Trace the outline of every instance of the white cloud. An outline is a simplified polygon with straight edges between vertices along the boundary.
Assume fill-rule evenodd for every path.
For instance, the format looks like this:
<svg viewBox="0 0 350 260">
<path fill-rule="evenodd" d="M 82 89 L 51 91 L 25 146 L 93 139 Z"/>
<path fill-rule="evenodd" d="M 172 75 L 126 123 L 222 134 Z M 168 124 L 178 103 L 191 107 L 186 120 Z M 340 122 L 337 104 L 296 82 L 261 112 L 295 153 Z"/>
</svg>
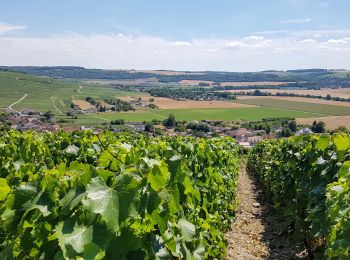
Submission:
<svg viewBox="0 0 350 260">
<path fill-rule="evenodd" d="M 178 46 L 191 46 L 191 43 L 190 42 L 180 41 L 175 41 L 173 44 L 173 45 Z"/>
<path fill-rule="evenodd" d="M 306 44 L 310 44 L 317 43 L 317 41 L 313 39 L 306 39 L 299 41 L 299 43 Z"/>
<path fill-rule="evenodd" d="M 250 35 L 252 36 L 245 37 L 242 39 L 247 40 L 251 40 L 255 41 L 262 40 L 265 38 L 262 36 Z"/>
<path fill-rule="evenodd" d="M 348 43 L 348 41 L 344 39 L 331 39 L 327 41 L 327 43 L 332 44 L 344 44 Z"/>
<path fill-rule="evenodd" d="M 270 30 L 266 31 L 254 32 L 257 34 L 269 35 L 280 34 L 288 33 L 290 31 L 286 30 Z"/>
<path fill-rule="evenodd" d="M 0 35 L 13 31 L 22 30 L 26 29 L 26 26 L 20 25 L 14 25 L 0 22 Z"/>
<path fill-rule="evenodd" d="M 310 18 L 306 18 L 304 19 L 295 19 L 285 20 L 281 21 L 281 23 L 286 24 L 300 24 L 305 23 L 309 23 L 313 20 Z"/>
<path fill-rule="evenodd" d="M 237 41 L 232 41 L 230 42 L 226 42 L 224 46 L 225 48 L 230 49 L 235 49 L 240 48 L 245 46 L 246 45 L 241 42 Z"/>
<path fill-rule="evenodd" d="M 265 35 L 261 37 L 252 35 L 246 37 L 227 39 L 216 38 L 202 39 L 192 39 L 188 41 L 171 41 L 164 38 L 142 35 L 115 34 L 103 35 L 82 35 L 73 33 L 42 37 L 0 36 L 0 49 L 1 65 L 77 65 L 92 68 L 127 69 L 164 69 L 187 70 L 216 70 L 239 71 L 252 71 L 272 69 L 290 69 L 304 67 L 350 68 L 350 32 L 343 30 L 332 32 L 328 30 L 326 39 L 323 33 L 321 38 L 313 39 L 314 31 L 293 33 Z"/>
</svg>

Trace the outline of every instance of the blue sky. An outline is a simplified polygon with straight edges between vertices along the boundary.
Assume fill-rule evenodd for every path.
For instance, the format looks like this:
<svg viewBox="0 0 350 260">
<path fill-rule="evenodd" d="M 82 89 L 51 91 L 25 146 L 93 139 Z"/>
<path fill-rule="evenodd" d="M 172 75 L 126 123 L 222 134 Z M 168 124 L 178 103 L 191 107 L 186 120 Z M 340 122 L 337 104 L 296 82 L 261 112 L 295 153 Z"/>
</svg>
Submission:
<svg viewBox="0 0 350 260">
<path fill-rule="evenodd" d="M 350 8 L 350 1 L 346 0 L 247 0 L 243 1 L 225 0 L 185 0 L 170 1 L 150 0 L 146 1 L 136 0 L 115 1 L 109 0 L 100 1 L 94 0 L 55 1 L 39 0 L 33 1 L 14 0 L 1 3 L 0 14 L 0 47 L 1 65 L 78 65 L 90 67 L 115 68 L 198 70 L 210 70 L 251 71 L 269 69 L 285 69 L 313 67 L 332 68 L 350 68 L 350 62 L 348 58 L 350 54 L 350 20 L 348 15 Z"/>
</svg>

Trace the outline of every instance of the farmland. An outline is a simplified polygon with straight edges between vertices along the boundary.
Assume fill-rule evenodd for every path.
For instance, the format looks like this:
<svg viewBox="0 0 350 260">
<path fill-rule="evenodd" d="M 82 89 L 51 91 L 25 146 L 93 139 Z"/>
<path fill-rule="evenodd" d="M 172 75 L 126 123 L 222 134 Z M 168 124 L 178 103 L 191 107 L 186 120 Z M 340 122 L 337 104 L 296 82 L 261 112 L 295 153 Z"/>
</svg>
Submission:
<svg viewBox="0 0 350 260">
<path fill-rule="evenodd" d="M 302 102 L 307 103 L 318 104 L 333 105 L 343 107 L 350 107 L 350 102 L 337 101 L 322 99 L 317 98 L 297 97 L 277 96 L 238 96 L 237 98 L 238 100 L 247 99 L 249 100 L 254 99 L 271 99 L 285 101 Z"/>
<path fill-rule="evenodd" d="M 250 108 L 216 109 L 163 109 L 155 109 L 149 110 L 149 109 L 142 111 L 139 110 L 132 112 L 105 113 L 91 114 L 85 114 L 78 117 L 78 119 L 72 121 L 72 123 L 88 125 L 94 125 L 108 122 L 109 120 L 122 119 L 128 122 L 143 121 L 150 121 L 153 119 L 164 120 L 169 114 L 173 114 L 177 120 L 221 120 L 225 121 L 242 120 L 260 120 L 264 118 L 284 117 L 293 118 L 293 117 L 300 118 L 310 118 L 321 117 L 323 114 L 312 113 L 300 111 L 293 111 L 285 109 L 271 108 L 262 108 L 256 107 Z"/>
<path fill-rule="evenodd" d="M 350 89 L 348 88 L 338 88 L 334 89 L 330 88 L 325 88 L 323 89 L 318 90 L 308 89 L 266 89 L 262 90 L 265 92 L 269 92 L 273 94 L 280 93 L 289 93 L 303 95 L 310 95 L 326 97 L 327 95 L 331 95 L 332 97 L 349 98 L 350 98 Z M 232 93 L 244 91 L 245 92 L 253 92 L 256 90 L 254 89 L 250 89 L 246 90 L 227 90 L 228 92 L 232 92 Z"/>
<path fill-rule="evenodd" d="M 177 120 L 222 120 L 226 121 L 241 120 L 251 121 L 277 117 L 301 118 L 309 121 L 327 116 L 345 116 L 350 115 L 350 107 L 349 103 L 321 100 L 311 99 L 291 97 L 253 97 L 241 97 L 233 102 L 218 100 L 207 101 L 183 100 L 176 100 L 168 98 L 154 97 L 145 92 L 124 91 L 107 84 L 80 83 L 76 81 L 56 80 L 45 77 L 32 76 L 27 74 L 8 72 L 0 72 L 0 85 L 1 89 L 0 108 L 5 109 L 13 103 L 12 109 L 17 110 L 27 108 L 37 111 L 44 112 L 50 110 L 54 113 L 57 119 L 66 121 L 65 125 L 76 125 L 99 126 L 103 123 L 109 123 L 110 120 L 123 119 L 128 122 L 159 120 L 163 120 L 170 114 L 174 114 Z M 78 104 L 84 110 L 92 107 L 84 100 L 88 95 L 102 102 L 107 98 L 119 98 L 129 102 L 138 98 L 146 102 L 152 101 L 158 108 L 152 109 L 141 106 L 136 106 L 134 111 L 125 112 L 89 113 L 80 114 L 75 119 L 65 115 L 71 108 L 72 103 Z"/>
<path fill-rule="evenodd" d="M 336 129 L 341 126 L 343 126 L 349 129 L 350 129 L 350 116 L 328 116 L 330 117 L 325 117 L 317 118 L 317 120 L 321 120 L 326 124 L 326 128 L 330 130 L 332 130 Z M 299 118 L 296 120 L 298 124 L 309 125 L 311 125 L 315 119 L 311 118 Z"/>
<path fill-rule="evenodd" d="M 224 259 L 226 249 L 225 234 L 233 220 L 236 203 L 236 190 L 238 175 L 238 149 L 232 138 L 201 139 L 170 137 L 150 138 L 140 134 L 116 134 L 109 132 L 95 136 L 91 132 L 23 133 L 10 131 L 0 136 L 1 152 L 0 163 L 1 169 L 0 188 L 0 259 L 156 259 L 160 251 L 164 259 L 205 259 Z"/>
<path fill-rule="evenodd" d="M 284 109 L 299 111 L 307 112 L 312 113 L 324 115 L 332 115 L 336 116 L 343 115 L 350 115 L 350 108 L 348 107 L 324 104 L 308 103 L 307 102 L 291 101 L 267 98 L 238 99 L 234 102 L 236 102 L 264 107 L 270 107 Z"/>
</svg>

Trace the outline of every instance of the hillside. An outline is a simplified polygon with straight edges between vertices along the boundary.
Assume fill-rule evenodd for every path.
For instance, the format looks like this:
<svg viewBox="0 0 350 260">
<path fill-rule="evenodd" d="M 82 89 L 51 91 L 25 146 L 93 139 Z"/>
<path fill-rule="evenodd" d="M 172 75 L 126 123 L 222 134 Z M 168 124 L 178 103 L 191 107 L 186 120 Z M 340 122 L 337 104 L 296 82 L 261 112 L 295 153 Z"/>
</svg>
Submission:
<svg viewBox="0 0 350 260">
<path fill-rule="evenodd" d="M 311 69 L 305 70 L 276 71 L 254 72 L 217 72 L 213 71 L 193 72 L 156 71 L 115 70 L 92 69 L 88 69 L 81 67 L 66 67 L 62 66 L 56 67 L 33 67 L 17 66 L 9 67 L 0 65 L 0 69 L 28 73 L 41 76 L 47 76 L 55 78 L 90 79 L 117 80 L 131 80 L 155 78 L 159 82 L 165 83 L 176 82 L 180 82 L 185 80 L 208 81 L 220 83 L 227 82 L 307 82 L 317 84 L 319 86 L 335 85 L 350 86 L 350 75 L 348 71 L 340 70 Z"/>
</svg>

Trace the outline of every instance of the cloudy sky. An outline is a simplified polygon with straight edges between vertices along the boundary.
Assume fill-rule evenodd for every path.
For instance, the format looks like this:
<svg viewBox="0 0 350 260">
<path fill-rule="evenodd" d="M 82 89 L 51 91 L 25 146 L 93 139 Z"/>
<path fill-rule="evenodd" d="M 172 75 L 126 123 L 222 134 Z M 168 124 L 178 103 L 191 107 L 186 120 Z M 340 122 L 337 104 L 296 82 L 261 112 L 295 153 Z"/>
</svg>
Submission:
<svg viewBox="0 0 350 260">
<path fill-rule="evenodd" d="M 350 0 L 344 0 L 176 0 L 172 1 L 160 0 L 63 0 L 57 1 L 37 0 L 33 1 L 23 0 L 2 1 L 0 9 L 0 65 L 75 65 L 93 68 L 126 69 L 220 70 L 231 71 L 255 71 L 273 69 L 319 68 L 341 68 L 350 69 Z"/>
</svg>

